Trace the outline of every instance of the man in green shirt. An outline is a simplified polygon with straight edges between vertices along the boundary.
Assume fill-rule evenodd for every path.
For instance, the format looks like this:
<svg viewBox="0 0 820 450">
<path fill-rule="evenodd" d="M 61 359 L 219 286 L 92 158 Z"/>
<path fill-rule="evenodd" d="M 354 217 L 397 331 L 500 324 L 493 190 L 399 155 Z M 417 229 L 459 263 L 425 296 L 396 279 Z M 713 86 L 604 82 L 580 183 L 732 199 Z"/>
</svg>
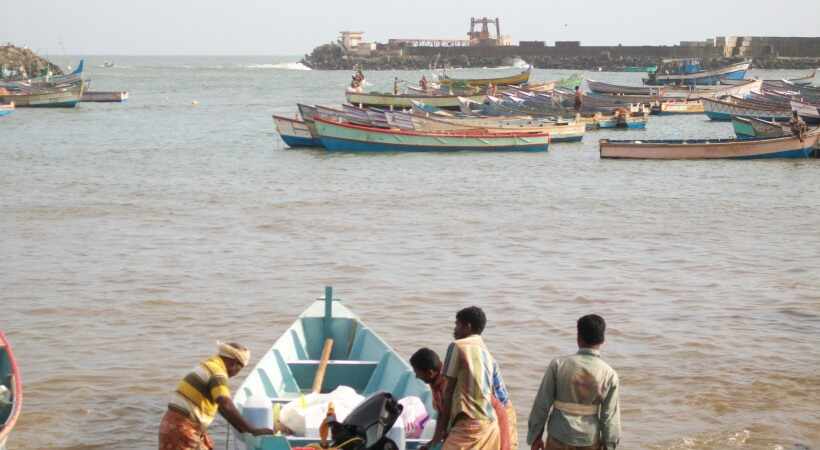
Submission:
<svg viewBox="0 0 820 450">
<path fill-rule="evenodd" d="M 602 317 L 592 314 L 580 318 L 577 323 L 577 341 L 579 349 L 576 354 L 552 360 L 545 373 L 529 416 L 527 441 L 532 450 L 614 450 L 619 443 L 621 430 L 619 400 L 619 381 L 617 373 L 600 357 L 600 348 L 604 342 L 606 324 Z M 543 434 L 546 426 L 548 438 L 544 443 Z"/>
</svg>

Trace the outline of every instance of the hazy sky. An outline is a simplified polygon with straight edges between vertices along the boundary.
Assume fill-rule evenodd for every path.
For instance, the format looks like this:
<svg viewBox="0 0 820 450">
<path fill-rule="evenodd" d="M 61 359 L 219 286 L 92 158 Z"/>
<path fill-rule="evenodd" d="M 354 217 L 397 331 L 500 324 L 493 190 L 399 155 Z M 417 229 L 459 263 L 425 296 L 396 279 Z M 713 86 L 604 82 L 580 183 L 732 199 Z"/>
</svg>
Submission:
<svg viewBox="0 0 820 450">
<path fill-rule="evenodd" d="M 200 54 L 224 55 L 243 54 L 276 55 L 304 54 L 319 44 L 335 40 L 340 30 L 364 31 L 366 40 L 386 41 L 389 37 L 422 38 L 465 38 L 471 15 L 501 18 L 502 34 L 511 36 L 513 40 L 579 40 L 586 44 L 674 44 L 681 40 L 699 40 L 720 35 L 819 36 L 820 0 L 686 0 L 538 0 L 409 1 L 239 0 L 232 2 L 209 0 L 34 0 L 14 2 L 13 8 L 7 5 L 0 8 L 6 13 L 0 32 L 0 41 L 29 47 L 41 53 L 60 54 Z"/>
</svg>

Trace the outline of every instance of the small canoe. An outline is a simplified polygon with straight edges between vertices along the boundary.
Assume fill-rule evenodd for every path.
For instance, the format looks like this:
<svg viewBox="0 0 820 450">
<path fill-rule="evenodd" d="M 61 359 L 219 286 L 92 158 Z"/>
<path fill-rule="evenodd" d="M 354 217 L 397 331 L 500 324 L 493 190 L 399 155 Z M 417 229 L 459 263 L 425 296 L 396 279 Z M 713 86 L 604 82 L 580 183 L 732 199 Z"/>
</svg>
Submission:
<svg viewBox="0 0 820 450">
<path fill-rule="evenodd" d="M 524 132 L 492 133 L 482 129 L 474 130 L 440 131 L 432 132 L 378 128 L 328 120 L 318 117 L 314 119 L 318 135 L 325 148 L 330 151 L 374 152 L 440 152 L 463 151 L 547 152 L 551 140 L 548 132 Z"/>
<path fill-rule="evenodd" d="M 15 110 L 15 106 L 13 102 L 9 104 L 0 104 L 0 117 L 5 116 L 10 114 Z"/>
<path fill-rule="evenodd" d="M 772 138 L 782 137 L 791 135 L 791 131 L 788 126 L 784 126 L 783 124 L 754 118 L 734 117 L 732 119 L 733 129 L 738 139 L 749 139 Z"/>
<path fill-rule="evenodd" d="M 808 86 L 812 85 L 815 79 L 817 73 L 817 69 L 814 69 L 811 73 L 805 76 L 787 79 L 787 81 L 793 84 L 800 86 Z"/>
<path fill-rule="evenodd" d="M 82 93 L 81 102 L 93 102 L 116 103 L 121 103 L 126 101 L 129 95 L 127 91 L 86 91 Z"/>
<path fill-rule="evenodd" d="M 268 399 L 271 405 L 284 405 L 311 392 L 322 362 L 321 356 L 329 338 L 333 340 L 320 388 L 321 393 L 330 392 L 340 386 L 348 386 L 364 397 L 381 391 L 388 392 L 398 399 L 414 395 L 420 398 L 429 415 L 433 416 L 432 395 L 427 385 L 417 379 L 408 363 L 402 358 L 379 336 L 337 299 L 333 299 L 332 288 L 326 287 L 324 299 L 312 303 L 276 341 L 253 368 L 247 371 L 248 375 L 237 390 L 233 400 L 240 410 L 252 399 Z M 240 439 L 248 450 L 286 450 L 318 443 L 319 437 L 307 431 L 306 436 L 287 436 L 282 434 L 256 437 L 238 434 L 235 429 L 230 429 L 228 439 Z M 398 449 L 415 448 L 424 442 L 418 439 L 406 439 L 406 447 Z"/>
<path fill-rule="evenodd" d="M 0 331 L 0 450 L 5 450 L 8 438 L 13 429 L 21 411 L 23 400 L 23 391 L 21 378 L 19 368 L 14 357 L 11 345 L 2 331 Z"/>
<path fill-rule="evenodd" d="M 346 92 L 346 98 L 349 103 L 361 107 L 369 106 L 376 107 L 407 109 L 411 108 L 413 101 L 420 102 L 440 108 L 449 109 L 458 109 L 460 104 L 458 95 L 435 95 L 413 94 L 402 94 L 396 95 L 388 93 L 366 93 Z M 488 96 L 482 94 L 460 98 L 466 98 L 478 103 L 483 103 Z"/>
<path fill-rule="evenodd" d="M 806 134 L 802 141 L 796 137 L 791 136 L 779 138 L 750 140 L 728 139 L 702 140 L 640 140 L 620 141 L 604 139 L 599 142 L 600 158 L 635 159 L 662 159 L 666 160 L 683 159 L 749 159 L 772 158 L 806 158 L 812 156 L 820 138 L 820 129 L 815 129 Z"/>
<path fill-rule="evenodd" d="M 392 117 L 404 115 L 409 116 L 404 120 L 411 122 L 415 130 L 430 131 L 450 131 L 476 129 L 482 129 L 492 133 L 529 132 L 545 132 L 549 134 L 551 143 L 574 142 L 582 141 L 586 128 L 585 124 L 570 122 L 559 122 L 529 117 L 446 117 L 431 115 L 412 115 L 405 113 L 388 113 Z"/>
<path fill-rule="evenodd" d="M 290 118 L 282 116 L 273 115 L 273 119 L 277 132 L 285 143 L 291 148 L 306 147 L 323 147 L 318 138 L 313 135 L 309 126 L 305 121 L 294 118 Z"/>
<path fill-rule="evenodd" d="M 455 85 L 462 86 L 466 86 L 485 87 L 492 83 L 495 86 L 502 86 L 519 85 L 528 83 L 532 70 L 532 66 L 520 73 L 511 76 L 488 78 L 451 78 L 445 75 L 439 82 L 440 85 L 445 86 Z"/>
</svg>

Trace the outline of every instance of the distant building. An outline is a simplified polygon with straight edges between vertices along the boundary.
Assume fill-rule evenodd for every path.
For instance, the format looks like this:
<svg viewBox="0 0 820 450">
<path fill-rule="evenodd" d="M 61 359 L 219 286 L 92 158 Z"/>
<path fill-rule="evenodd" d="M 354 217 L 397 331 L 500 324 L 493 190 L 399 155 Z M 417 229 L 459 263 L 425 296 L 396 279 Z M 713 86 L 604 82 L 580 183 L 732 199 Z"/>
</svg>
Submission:
<svg viewBox="0 0 820 450">
<path fill-rule="evenodd" d="M 363 36 L 364 32 L 358 31 L 340 31 L 340 37 L 338 41 L 340 45 L 344 48 L 349 51 L 357 48 L 359 44 L 363 41 Z"/>
</svg>

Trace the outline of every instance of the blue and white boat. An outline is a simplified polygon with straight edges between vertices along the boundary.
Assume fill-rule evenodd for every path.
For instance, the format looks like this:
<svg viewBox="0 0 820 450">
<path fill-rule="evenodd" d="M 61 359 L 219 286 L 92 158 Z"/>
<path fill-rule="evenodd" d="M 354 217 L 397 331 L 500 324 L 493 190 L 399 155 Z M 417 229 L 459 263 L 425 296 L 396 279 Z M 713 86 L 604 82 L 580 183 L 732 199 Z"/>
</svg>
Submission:
<svg viewBox="0 0 820 450">
<path fill-rule="evenodd" d="M 750 60 L 734 64 L 717 69 L 711 70 L 703 70 L 698 63 L 693 63 L 688 61 L 684 61 L 679 65 L 677 70 L 666 73 L 664 68 L 659 68 L 658 72 L 650 73 L 648 78 L 643 79 L 644 84 L 656 86 L 659 85 L 686 85 L 690 86 L 701 85 L 717 85 L 721 83 L 721 79 L 726 80 L 743 80 L 751 64 Z"/>
<path fill-rule="evenodd" d="M 23 396 L 22 381 L 20 376 L 20 372 L 12 351 L 11 345 L 2 331 L 0 331 L 0 450 L 5 450 L 8 438 L 13 429 L 22 409 Z"/>
<path fill-rule="evenodd" d="M 10 114 L 15 111 L 15 107 L 14 103 L 9 103 L 11 104 L 0 104 L 0 117 L 5 116 Z"/>
<path fill-rule="evenodd" d="M 246 406 L 264 399 L 271 410 L 301 398 L 311 392 L 317 383 L 317 373 L 323 373 L 323 379 L 318 382 L 321 393 L 328 393 L 341 386 L 348 386 L 364 397 L 379 392 L 388 392 L 398 399 L 408 396 L 416 396 L 421 400 L 429 415 L 433 414 L 432 395 L 427 385 L 417 379 L 410 365 L 337 299 L 333 299 L 332 288 L 326 286 L 324 299 L 313 302 L 261 357 L 234 395 L 234 403 L 247 418 Z M 246 434 L 238 435 L 236 430 L 230 429 L 228 439 L 243 443 L 248 450 L 286 450 L 320 442 L 318 436 L 288 436 L 281 434 L 254 437 Z M 398 439 L 405 444 L 399 450 L 414 449 L 426 442 L 419 439 Z M 321 358 L 332 339 L 328 359 Z"/>
</svg>

